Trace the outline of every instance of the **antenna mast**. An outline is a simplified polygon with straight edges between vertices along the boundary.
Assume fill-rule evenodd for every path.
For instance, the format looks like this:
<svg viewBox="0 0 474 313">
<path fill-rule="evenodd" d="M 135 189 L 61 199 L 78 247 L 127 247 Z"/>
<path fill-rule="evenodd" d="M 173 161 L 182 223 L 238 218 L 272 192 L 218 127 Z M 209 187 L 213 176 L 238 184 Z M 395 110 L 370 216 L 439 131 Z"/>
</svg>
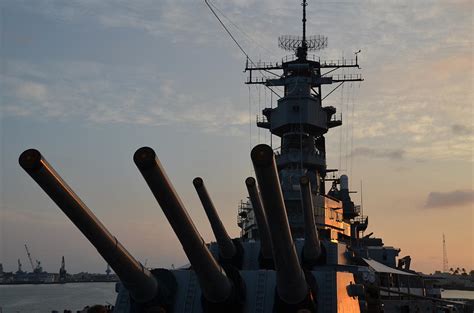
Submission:
<svg viewBox="0 0 474 313">
<path fill-rule="evenodd" d="M 303 5 L 303 20 L 302 18 L 303 26 L 303 35 L 302 42 L 305 47 L 306 45 L 306 6 L 308 5 L 306 1 L 307 0 L 303 0 L 302 7 Z"/>
<path fill-rule="evenodd" d="M 443 272 L 448 272 L 448 262 L 447 251 L 446 246 L 445 235 L 443 232 Z"/>
<path fill-rule="evenodd" d="M 303 10 L 303 16 L 302 20 L 303 28 L 303 32 L 302 37 L 298 36 L 285 35 L 278 38 L 278 43 L 280 48 L 290 51 L 294 51 L 296 56 L 299 60 L 303 61 L 307 60 L 307 55 L 308 51 L 317 51 L 323 49 L 327 46 L 327 37 L 319 35 L 315 36 L 306 37 L 306 6 L 308 5 L 307 0 L 303 0 L 302 4 Z"/>
</svg>

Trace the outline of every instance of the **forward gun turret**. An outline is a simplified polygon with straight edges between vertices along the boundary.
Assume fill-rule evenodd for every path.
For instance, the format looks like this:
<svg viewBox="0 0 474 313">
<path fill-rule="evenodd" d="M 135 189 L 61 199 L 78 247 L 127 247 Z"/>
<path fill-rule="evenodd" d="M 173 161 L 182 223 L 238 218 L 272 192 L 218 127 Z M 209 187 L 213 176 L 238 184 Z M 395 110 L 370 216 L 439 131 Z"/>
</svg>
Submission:
<svg viewBox="0 0 474 313">
<path fill-rule="evenodd" d="M 315 222 L 314 213 L 314 208 L 311 190 L 311 184 L 309 178 L 306 176 L 302 176 L 300 179 L 300 185 L 304 218 L 305 228 L 305 238 L 303 252 L 303 263 L 310 268 L 318 262 L 321 256 L 321 244 Z"/>
<path fill-rule="evenodd" d="M 197 192 L 209 220 L 219 248 L 219 256 L 222 262 L 229 263 L 241 269 L 242 261 L 242 247 L 239 240 L 232 240 L 228 234 L 218 215 L 215 207 L 203 182 L 202 178 L 198 177 L 193 180 L 193 184 Z"/>
<path fill-rule="evenodd" d="M 221 312 L 224 310 L 231 312 L 240 312 L 242 297 L 242 292 L 238 273 L 234 274 L 229 268 L 227 274 L 224 270 L 216 261 L 206 246 L 202 238 L 188 215 L 186 210 L 165 172 L 153 149 L 148 147 L 144 147 L 137 150 L 134 155 L 134 161 L 144 178 L 167 218 L 179 240 L 195 272 L 201 288 L 203 297 L 203 305 L 205 311 L 216 312 Z M 234 277 L 233 281 L 230 277 Z"/>
<path fill-rule="evenodd" d="M 312 300 L 312 296 L 299 261 L 291 234 L 283 196 L 276 166 L 275 156 L 271 147 L 267 145 L 261 144 L 253 148 L 251 156 L 260 190 L 262 197 L 263 205 L 266 210 L 272 245 L 273 257 L 275 264 L 277 283 L 276 289 L 277 299 L 281 302 L 276 305 L 276 309 L 282 312 L 291 312 L 298 308 L 304 309 L 315 310 Z"/>
</svg>

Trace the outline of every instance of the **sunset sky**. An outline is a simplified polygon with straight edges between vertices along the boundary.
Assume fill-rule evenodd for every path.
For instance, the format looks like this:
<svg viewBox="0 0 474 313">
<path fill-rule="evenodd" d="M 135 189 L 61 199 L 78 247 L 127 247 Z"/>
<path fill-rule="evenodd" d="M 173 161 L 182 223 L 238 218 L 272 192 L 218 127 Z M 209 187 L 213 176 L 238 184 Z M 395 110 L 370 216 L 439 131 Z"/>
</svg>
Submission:
<svg viewBox="0 0 474 313">
<path fill-rule="evenodd" d="M 187 0 L 85 1 L 31 1 L 3 0 L 0 4 L 0 112 L 1 116 L 0 217 L 0 260 L 6 271 L 16 271 L 16 262 L 20 257 L 25 269 L 30 270 L 24 249 L 25 242 L 47 271 L 57 272 L 64 254 L 68 272 L 104 272 L 106 265 L 94 248 L 18 164 L 18 155 L 27 148 L 37 148 L 107 227 L 139 261 L 153 267 L 166 267 L 187 263 L 181 246 L 132 160 L 135 149 L 146 145 L 154 148 L 205 241 L 214 239 L 204 212 L 192 185 L 192 178 L 202 176 L 228 230 L 234 237 L 240 234 L 236 224 L 237 204 L 247 196 L 244 181 L 251 173 L 250 148 L 260 142 L 270 143 L 268 133 L 255 127 L 256 114 L 271 103 L 270 91 L 245 84 L 245 58 L 209 11 L 204 2 Z M 352 58 L 360 48 L 359 61 L 365 82 L 345 84 L 326 99 L 325 104 L 335 106 L 343 116 L 344 127 L 331 130 L 327 137 L 328 168 L 339 168 L 348 175 L 355 202 L 360 204 L 360 186 L 362 181 L 364 213 L 369 215 L 369 231 L 381 237 L 386 245 L 401 248 L 400 256 L 411 255 L 414 269 L 429 272 L 442 268 L 442 234 L 446 236 L 449 266 L 474 269 L 473 110 L 473 2 L 459 0 L 309 1 L 307 34 L 328 36 L 328 47 L 316 54 L 323 59 Z M 284 34 L 301 34 L 301 8 L 299 0 L 213 0 L 223 20 L 253 60 L 279 61 L 289 52 L 278 49 L 277 36 Z"/>
</svg>

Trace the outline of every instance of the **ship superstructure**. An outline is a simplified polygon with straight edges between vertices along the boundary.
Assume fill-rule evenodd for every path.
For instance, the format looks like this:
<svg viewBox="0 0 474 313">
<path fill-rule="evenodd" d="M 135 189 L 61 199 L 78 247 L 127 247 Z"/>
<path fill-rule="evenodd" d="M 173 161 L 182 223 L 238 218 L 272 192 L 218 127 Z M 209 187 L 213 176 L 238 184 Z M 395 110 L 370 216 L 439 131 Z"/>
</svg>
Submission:
<svg viewBox="0 0 474 313">
<path fill-rule="evenodd" d="M 343 176 L 340 190 L 327 193 L 325 189 L 327 173 L 336 170 L 327 168 L 325 135 L 329 130 L 342 125 L 342 120 L 337 118 L 335 106 L 323 106 L 323 99 L 329 95 L 323 96 L 322 86 L 327 85 L 338 84 L 331 92 L 346 82 L 363 81 L 361 74 L 338 74 L 336 70 L 348 68 L 359 69 L 357 54 L 350 60 L 322 61 L 314 55 L 308 57 L 308 52 L 313 52 L 327 47 L 328 38 L 320 35 L 306 38 L 306 0 L 303 5 L 303 36 L 281 36 L 278 40 L 280 47 L 288 51 L 293 51 L 294 55 L 285 58 L 279 63 L 255 63 L 247 61 L 245 70 L 249 73 L 247 84 L 261 84 L 270 88 L 283 86 L 283 96 L 278 99 L 276 108 L 263 108 L 263 117 L 257 122 L 257 126 L 268 130 L 274 135 L 280 138 L 281 146 L 276 151 L 276 160 L 290 226 L 294 237 L 304 237 L 304 222 L 299 181 L 300 177 L 307 176 L 310 180 L 315 211 L 316 222 L 320 230 L 327 233 L 328 238 L 336 240 L 341 236 L 349 237 L 351 233 L 351 221 L 359 215 L 359 207 L 354 205 L 349 196 L 347 176 Z M 243 237 L 250 237 L 256 226 L 242 221 Z M 271 77 L 260 75 L 271 72 Z M 339 179 L 334 183 L 340 183 Z"/>
<path fill-rule="evenodd" d="M 327 169 L 325 135 L 329 130 L 342 124 L 334 107 L 323 105 L 323 101 L 332 91 L 323 96 L 322 86 L 363 80 L 360 74 L 334 75 L 335 71 L 342 68 L 358 69 L 357 52 L 354 60 L 322 61 L 307 54 L 327 46 L 327 38 L 320 36 L 306 37 L 306 0 L 303 0 L 303 33 L 301 37 L 283 36 L 278 39 L 280 47 L 294 52 L 294 56 L 287 57 L 280 63 L 256 64 L 248 59 L 245 70 L 250 74 L 247 83 L 283 88 L 283 94 L 275 108 L 266 108 L 257 125 L 281 139 L 281 147 L 275 151 L 271 146 L 260 144 L 251 149 L 251 158 L 256 176 L 245 179 L 249 200 L 241 203 L 238 222 L 242 229 L 241 238 L 231 238 L 220 219 L 216 208 L 202 178 L 194 178 L 193 183 L 217 241 L 206 245 L 197 230 L 153 149 L 144 146 L 135 152 L 133 160 L 178 238 L 191 265 L 176 269 L 148 269 L 134 258 L 103 225 L 36 149 L 25 150 L 20 157 L 19 163 L 91 242 L 121 280 L 114 313 L 162 312 L 177 313 L 270 313 L 363 312 L 442 312 L 459 305 L 428 297 L 421 277 L 410 269 L 410 258 L 404 258 L 395 266 L 398 249 L 385 246 L 380 238 L 359 235 L 367 228 L 368 220 L 360 215 L 359 209 L 350 198 L 349 178 L 345 175 L 328 179 L 327 173 L 335 170 Z M 272 79 L 257 73 L 272 72 Z M 325 187 L 327 181 L 333 182 L 328 191 Z M 157 246 L 167 244 L 158 240 Z"/>
</svg>

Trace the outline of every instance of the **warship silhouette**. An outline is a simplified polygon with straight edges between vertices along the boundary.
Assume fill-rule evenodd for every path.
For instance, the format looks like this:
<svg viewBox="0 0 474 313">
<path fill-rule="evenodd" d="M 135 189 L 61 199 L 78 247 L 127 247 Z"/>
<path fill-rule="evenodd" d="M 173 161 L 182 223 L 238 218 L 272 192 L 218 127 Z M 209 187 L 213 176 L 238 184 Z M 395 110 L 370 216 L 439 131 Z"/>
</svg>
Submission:
<svg viewBox="0 0 474 313">
<path fill-rule="evenodd" d="M 354 60 L 324 61 L 307 53 L 324 48 L 328 44 L 325 36 L 306 36 L 306 0 L 303 0 L 303 36 L 280 36 L 278 46 L 295 54 L 276 63 L 255 63 L 247 59 L 245 70 L 248 74 L 247 84 L 260 84 L 269 88 L 278 87 L 284 90 L 275 107 L 262 109 L 263 118 L 258 120 L 257 125 L 281 139 L 281 146 L 276 149 L 260 143 L 251 150 L 251 157 L 256 176 L 245 179 L 249 199 L 238 208 L 238 224 L 241 229 L 241 238 L 230 238 L 220 219 L 202 178 L 194 178 L 193 183 L 212 227 L 217 242 L 206 244 L 197 230 L 153 149 L 149 147 L 139 148 L 132 158 L 180 241 L 190 265 L 175 269 L 149 269 L 137 261 L 105 227 L 37 150 L 31 148 L 20 155 L 19 163 L 88 239 L 120 278 L 114 312 L 121 313 L 160 312 L 179 313 L 223 312 L 228 313 L 259 313 L 282 312 L 296 313 L 319 312 L 444 312 L 469 310 L 461 304 L 443 300 L 436 296 L 420 275 L 410 269 L 410 257 L 397 258 L 400 250 L 383 244 L 382 239 L 362 235 L 368 226 L 368 218 L 361 214 L 360 206 L 353 204 L 348 175 L 327 175 L 337 170 L 327 168 L 325 133 L 343 124 L 336 116 L 336 107 L 323 106 L 323 101 L 332 91 L 322 97 L 322 86 L 363 80 L 360 74 L 335 75 L 335 71 L 345 68 L 359 69 L 357 53 Z M 326 191 L 326 182 L 332 182 L 331 188 Z"/>
</svg>

